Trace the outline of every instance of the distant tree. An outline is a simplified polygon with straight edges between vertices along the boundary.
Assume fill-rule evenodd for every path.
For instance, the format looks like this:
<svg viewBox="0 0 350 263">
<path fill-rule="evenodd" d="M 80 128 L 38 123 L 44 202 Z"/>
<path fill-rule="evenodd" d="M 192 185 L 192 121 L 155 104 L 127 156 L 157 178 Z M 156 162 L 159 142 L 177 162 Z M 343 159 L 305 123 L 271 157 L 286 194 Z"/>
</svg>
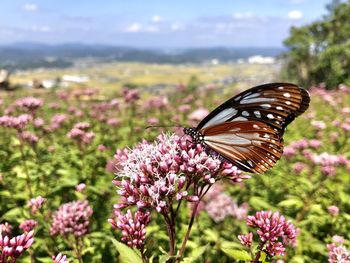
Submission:
<svg viewBox="0 0 350 263">
<path fill-rule="evenodd" d="M 284 54 L 286 61 L 284 72 L 286 78 L 296 81 L 301 85 L 307 86 L 321 83 L 325 83 L 328 88 L 332 88 L 341 83 L 350 84 L 350 0 L 343 2 L 338 0 L 334 0 L 327 6 L 328 14 L 324 16 L 321 20 L 312 23 L 301 27 L 292 27 L 288 38 L 284 42 L 289 51 Z"/>
</svg>

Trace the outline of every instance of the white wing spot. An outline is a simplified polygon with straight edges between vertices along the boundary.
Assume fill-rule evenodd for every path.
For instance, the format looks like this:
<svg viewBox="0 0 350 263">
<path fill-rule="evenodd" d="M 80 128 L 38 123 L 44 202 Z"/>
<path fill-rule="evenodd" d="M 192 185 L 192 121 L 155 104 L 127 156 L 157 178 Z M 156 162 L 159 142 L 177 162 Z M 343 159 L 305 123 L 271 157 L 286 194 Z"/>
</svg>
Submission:
<svg viewBox="0 0 350 263">
<path fill-rule="evenodd" d="M 222 111 L 216 115 L 206 123 L 203 127 L 204 128 L 209 127 L 216 124 L 223 122 L 224 122 L 229 119 L 236 115 L 238 111 L 236 109 L 232 108 L 229 108 Z"/>
<path fill-rule="evenodd" d="M 252 161 L 248 160 L 247 162 L 252 168 L 253 166 L 253 165 Z"/>
<path fill-rule="evenodd" d="M 258 129 L 259 129 L 261 128 L 257 125 L 255 124 L 254 123 L 253 128 Z"/>
<path fill-rule="evenodd" d="M 269 109 L 271 106 L 270 104 L 261 104 L 260 106 L 263 108 Z"/>
<path fill-rule="evenodd" d="M 265 133 L 264 138 L 270 138 L 270 137 L 267 133 L 266 135 Z"/>
<path fill-rule="evenodd" d="M 276 107 L 277 110 L 281 110 L 282 112 L 283 108 L 284 107 L 279 106 Z"/>
<path fill-rule="evenodd" d="M 242 115 L 246 117 L 250 115 L 249 114 L 247 111 L 244 111 L 243 110 Z"/>
<path fill-rule="evenodd" d="M 288 105 L 291 105 L 291 102 L 289 101 L 284 102 Z"/>
<path fill-rule="evenodd" d="M 289 98 L 291 96 L 290 93 L 284 93 L 283 96 Z"/>
<path fill-rule="evenodd" d="M 242 117 L 238 117 L 232 120 L 233 121 L 246 121 L 249 119 Z"/>
<path fill-rule="evenodd" d="M 272 114 L 268 114 L 267 117 L 270 119 L 274 119 L 274 116 Z"/>
<path fill-rule="evenodd" d="M 285 87 L 281 86 L 277 88 L 280 90 L 283 90 L 284 88 Z"/>
<path fill-rule="evenodd" d="M 254 98 L 260 96 L 260 93 L 254 93 L 248 96 L 246 95 L 244 98 L 244 100 Z"/>
<path fill-rule="evenodd" d="M 254 111 L 254 113 L 257 118 L 261 118 L 261 114 L 260 111 Z"/>
<path fill-rule="evenodd" d="M 240 100 L 242 96 L 238 96 L 238 97 L 233 100 L 236 101 Z"/>
<path fill-rule="evenodd" d="M 257 103 L 258 102 L 270 102 L 270 101 L 272 102 L 276 100 L 275 98 L 252 98 L 248 99 L 244 98 L 240 103 L 241 104 Z"/>
</svg>

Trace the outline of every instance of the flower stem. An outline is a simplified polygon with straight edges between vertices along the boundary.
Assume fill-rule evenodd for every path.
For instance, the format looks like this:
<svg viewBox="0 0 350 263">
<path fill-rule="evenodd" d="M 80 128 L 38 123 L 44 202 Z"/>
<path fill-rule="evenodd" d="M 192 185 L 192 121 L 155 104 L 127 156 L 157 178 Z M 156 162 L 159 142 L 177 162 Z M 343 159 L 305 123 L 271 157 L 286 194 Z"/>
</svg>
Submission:
<svg viewBox="0 0 350 263">
<path fill-rule="evenodd" d="M 24 156 L 23 145 L 21 141 L 20 144 L 20 148 L 21 156 L 24 168 L 25 176 L 26 174 L 26 184 L 29 194 L 30 199 L 33 198 L 33 194 L 31 184 L 30 178 L 27 165 L 26 163 L 25 154 Z"/>
<path fill-rule="evenodd" d="M 173 225 L 173 221 L 171 220 L 167 214 L 164 216 L 166 223 L 167 228 L 167 232 L 169 236 L 169 256 L 173 256 L 175 253 L 175 226 Z"/>
<path fill-rule="evenodd" d="M 79 263 L 83 263 L 81 252 L 81 248 L 79 240 L 79 238 L 75 237 L 75 245 L 76 255 Z"/>
<path fill-rule="evenodd" d="M 258 263 L 261 261 L 259 261 L 261 253 L 262 250 L 265 244 L 265 242 L 262 242 L 259 247 L 258 250 L 258 251 L 255 258 L 252 262 L 253 263 Z"/>
<path fill-rule="evenodd" d="M 186 246 L 187 240 L 188 242 L 189 237 L 194 221 L 198 206 L 200 202 L 200 200 L 198 200 L 195 204 L 193 209 L 189 225 L 188 226 L 187 231 L 183 240 L 179 254 L 177 259 L 180 263 L 180 261 L 184 253 Z"/>
</svg>

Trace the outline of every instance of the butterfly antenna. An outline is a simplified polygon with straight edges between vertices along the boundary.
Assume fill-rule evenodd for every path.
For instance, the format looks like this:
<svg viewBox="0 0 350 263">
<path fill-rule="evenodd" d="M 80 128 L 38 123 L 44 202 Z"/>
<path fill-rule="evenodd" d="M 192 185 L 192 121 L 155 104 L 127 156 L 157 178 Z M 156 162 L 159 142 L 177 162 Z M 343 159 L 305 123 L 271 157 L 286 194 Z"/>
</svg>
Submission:
<svg viewBox="0 0 350 263">
<path fill-rule="evenodd" d="M 145 129 L 156 128 L 166 128 L 173 127 L 171 128 L 175 127 L 179 128 L 183 128 L 185 126 L 179 125 L 149 125 L 151 126 L 146 126 Z"/>
</svg>

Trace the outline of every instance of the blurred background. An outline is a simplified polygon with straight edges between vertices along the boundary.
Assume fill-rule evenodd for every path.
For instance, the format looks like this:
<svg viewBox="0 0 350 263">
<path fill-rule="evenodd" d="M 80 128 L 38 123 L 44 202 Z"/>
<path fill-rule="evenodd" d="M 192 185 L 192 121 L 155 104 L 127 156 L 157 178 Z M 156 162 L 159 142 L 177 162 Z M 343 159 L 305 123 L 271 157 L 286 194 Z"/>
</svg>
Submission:
<svg viewBox="0 0 350 263">
<path fill-rule="evenodd" d="M 323 83 L 329 90 L 341 83 L 349 83 L 350 79 L 350 15 L 350 1 L 315 0 L 229 1 L 224 0 L 212 1 L 187 1 L 183 0 L 174 2 L 155 0 L 145 2 L 140 0 L 126 1 L 86 1 L 4 0 L 1 2 L 0 35 L 0 89 L 33 88 L 54 88 L 84 86 L 97 86 L 105 90 L 116 89 L 123 86 L 138 86 L 152 90 L 193 82 L 204 85 L 210 84 L 232 86 L 238 83 L 244 87 L 267 82 L 283 80 L 297 83 L 306 87 Z"/>
</svg>

